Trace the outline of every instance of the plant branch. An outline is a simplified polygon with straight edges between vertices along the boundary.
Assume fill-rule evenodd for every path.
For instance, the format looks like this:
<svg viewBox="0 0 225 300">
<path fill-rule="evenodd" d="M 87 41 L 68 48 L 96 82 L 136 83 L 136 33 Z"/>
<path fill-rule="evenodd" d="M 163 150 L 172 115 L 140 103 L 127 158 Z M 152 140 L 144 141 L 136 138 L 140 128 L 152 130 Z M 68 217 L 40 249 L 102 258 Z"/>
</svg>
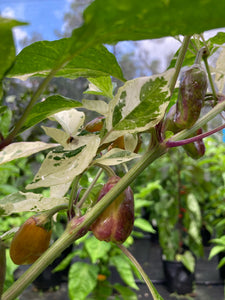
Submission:
<svg viewBox="0 0 225 300">
<path fill-rule="evenodd" d="M 145 282 L 154 300 L 163 300 L 163 299 L 159 294 L 155 288 L 151 281 L 139 263 L 126 247 L 122 245 L 118 245 L 118 246 L 126 256 L 127 256 L 137 269 Z"/>
<path fill-rule="evenodd" d="M 187 51 L 191 37 L 192 36 L 185 36 L 180 50 L 179 53 L 176 63 L 175 68 L 175 72 L 169 84 L 169 88 L 172 96 L 172 94 L 173 93 L 177 80 L 178 77 L 184 60 L 185 55 Z"/>
<path fill-rule="evenodd" d="M 51 80 L 58 71 L 62 66 L 64 64 L 61 64 L 61 65 L 51 71 L 47 77 L 41 83 L 31 99 L 25 110 L 23 114 L 13 129 L 10 133 L 0 144 L 0 150 L 4 148 L 5 146 L 9 145 L 18 133 L 22 127 L 32 108 L 35 103 L 39 98 L 42 93 L 45 89 Z"/>
<path fill-rule="evenodd" d="M 225 128 L 225 124 L 222 125 L 216 128 L 205 133 L 200 134 L 194 137 L 189 138 L 184 140 L 176 141 L 170 141 L 170 140 L 166 142 L 166 145 L 171 148 L 172 147 L 182 146 L 186 144 L 192 143 L 207 137 Z"/>
<path fill-rule="evenodd" d="M 38 276 L 39 276 L 44 269 L 58 257 L 61 252 L 67 248 L 69 244 L 73 242 L 74 237 L 69 234 L 69 232 L 65 231 L 61 237 L 35 262 L 16 282 L 3 294 L 1 300 L 12 300 L 16 299 L 16 297 L 20 295 L 23 290 Z"/>
<path fill-rule="evenodd" d="M 1 239 L 0 241 L 0 298 L 1 300 L 1 296 L 3 292 L 4 285 L 6 273 L 6 252 L 5 254 L 6 247 L 2 241 Z"/>
<path fill-rule="evenodd" d="M 202 56 L 205 65 L 208 76 L 209 81 L 210 83 L 210 87 L 211 87 L 214 98 L 215 105 L 217 102 L 217 95 L 214 84 L 210 70 L 210 68 L 208 62 L 207 55 L 203 55 L 203 58 Z"/>
<path fill-rule="evenodd" d="M 80 175 L 75 177 L 72 183 L 72 187 L 70 195 L 69 203 L 68 208 L 69 219 L 72 219 L 70 218 L 74 217 L 73 212 L 73 206 L 75 198 L 75 196 L 77 192 L 78 188 L 78 184 L 81 176 Z"/>
<path fill-rule="evenodd" d="M 127 186 L 136 179 L 136 178 L 148 165 L 167 151 L 166 145 L 160 144 L 159 145 L 144 155 L 137 164 L 130 169 L 128 173 L 124 175 L 116 185 L 89 211 L 82 217 L 78 219 L 73 218 L 68 225 L 66 230 L 63 234 L 41 257 L 18 279 L 2 296 L 2 300 L 12 300 L 16 298 L 50 263 L 59 256 L 59 254 L 69 246 L 73 242 L 85 234 L 90 226 L 95 220 L 104 210 L 107 206 L 111 204 L 113 200 L 119 196 Z"/>
<path fill-rule="evenodd" d="M 77 208 L 81 208 L 87 197 L 93 187 L 101 175 L 103 171 L 103 169 L 99 169 L 94 179 L 89 186 L 80 200 L 77 205 Z"/>
<path fill-rule="evenodd" d="M 206 124 L 216 116 L 222 112 L 225 108 L 225 101 L 221 102 L 220 102 L 206 114 L 201 118 L 189 129 L 185 129 L 174 135 L 166 141 L 166 145 L 169 147 L 171 147 L 171 142 L 179 141 L 183 140 L 187 137 L 192 135 L 195 134 L 198 129 L 202 127 Z M 219 129 L 220 130 L 223 128 Z"/>
<path fill-rule="evenodd" d="M 138 162 L 133 166 L 105 196 L 89 211 L 84 216 L 79 219 L 72 219 L 63 235 L 40 257 L 17 281 L 2 295 L 2 300 L 13 300 L 60 254 L 64 250 L 74 241 L 84 235 L 90 226 L 95 220 L 104 210 L 107 207 L 136 179 L 139 174 L 154 161 L 168 151 L 168 148 L 165 141 L 158 144 L 142 156 Z M 170 140 L 175 141 L 186 138 L 195 132 L 218 114 L 225 109 L 225 102 L 220 102 L 209 112 L 194 124 L 192 128 L 188 130 L 184 130 L 173 136 Z"/>
</svg>

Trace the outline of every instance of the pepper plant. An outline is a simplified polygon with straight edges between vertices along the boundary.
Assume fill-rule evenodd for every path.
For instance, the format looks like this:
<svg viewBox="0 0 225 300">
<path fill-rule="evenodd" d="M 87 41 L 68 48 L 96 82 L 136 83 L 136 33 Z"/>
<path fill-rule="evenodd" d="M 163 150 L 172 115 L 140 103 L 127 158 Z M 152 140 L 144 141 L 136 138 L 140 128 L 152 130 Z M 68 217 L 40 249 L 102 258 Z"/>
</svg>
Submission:
<svg viewBox="0 0 225 300">
<path fill-rule="evenodd" d="M 223 48 L 219 48 L 225 42 L 225 34 L 221 32 L 206 41 L 202 33 L 207 30 L 224 27 L 224 2 L 204 1 L 203 0 L 183 2 L 177 0 L 165 1 L 148 1 L 122 0 L 118 3 L 112 0 L 107 1 L 95 0 L 85 11 L 83 25 L 73 31 L 71 37 L 52 41 L 37 42 L 25 48 L 16 56 L 11 28 L 27 24 L 14 20 L 0 18 L 1 47 L 0 70 L 1 82 L 6 78 L 17 78 L 24 81 L 33 76 L 43 77 L 43 81 L 39 85 L 18 121 L 10 127 L 9 132 L 2 131 L 0 145 L 0 164 L 20 158 L 29 156 L 44 150 L 50 150 L 34 178 L 26 187 L 28 192 L 18 192 L 2 198 L 0 204 L 0 211 L 3 216 L 24 211 L 42 212 L 50 216 L 54 213 L 66 209 L 68 214 L 68 224 L 64 232 L 30 267 L 2 296 L 3 300 L 15 299 L 58 255 L 72 243 L 86 234 L 93 224 L 138 176 L 147 167 L 171 148 L 199 142 L 206 137 L 222 129 L 224 125 L 202 133 L 201 128 L 205 128 L 208 122 L 224 110 L 225 104 L 223 93 L 224 77 Z M 104 45 L 126 40 L 135 40 L 150 39 L 180 35 L 181 47 L 173 58 L 168 69 L 163 73 L 126 81 L 115 57 Z M 78 77 L 86 77 L 90 83 L 89 93 L 104 96 L 104 100 L 89 100 L 85 99 L 81 102 L 58 95 L 52 95 L 42 100 L 43 93 L 53 77 L 64 77 L 74 79 Z M 116 184 L 98 201 L 86 201 L 102 170 L 110 177 L 114 176 L 111 166 L 116 166 L 130 161 L 132 165 Z M 204 67 L 209 84 L 207 91 L 199 82 L 195 85 L 195 80 L 189 79 L 188 84 L 192 91 L 192 95 L 176 95 L 176 85 L 182 66 L 193 65 L 197 57 L 197 65 Z M 21 133 L 34 126 L 38 126 L 46 117 L 55 120 L 61 128 L 42 127 L 45 134 L 51 137 L 56 142 L 46 143 L 41 141 L 23 142 L 17 140 Z M 102 130 L 93 133 L 85 131 L 85 114 L 83 109 L 94 111 L 105 118 Z M 91 182 L 81 199 L 79 195 L 79 183 L 83 175 L 92 167 L 99 169 L 95 180 Z M 119 244 L 120 249 L 132 260 L 150 289 L 153 299 L 162 299 L 136 260 L 123 245 Z M 142 155 L 134 152 L 138 142 L 138 134 L 149 132 L 149 143 Z M 15 232 L 11 231 L 1 236 L 1 261 L 4 271 L 4 247 Z M 209 68 L 208 59 L 219 49 L 221 53 L 213 69 Z M 124 149 L 109 147 L 115 140 L 124 135 Z M 175 102 L 175 117 L 170 120 L 177 129 L 166 125 L 171 115 L 168 111 Z M 123 85 L 117 90 L 113 90 L 112 77 L 120 80 Z M 124 218 L 119 229 L 133 224 L 133 218 Z M 201 114 L 201 109 L 207 101 L 212 106 L 206 114 Z M 50 188 L 50 196 L 46 197 L 38 191 Z M 0 112 L 4 114 L 10 110 L 2 105 Z M 1 285 L 4 281 L 4 272 L 1 272 Z M 211 69 L 215 74 L 215 84 L 212 78 Z M 193 121 L 191 115 L 198 110 Z"/>
</svg>

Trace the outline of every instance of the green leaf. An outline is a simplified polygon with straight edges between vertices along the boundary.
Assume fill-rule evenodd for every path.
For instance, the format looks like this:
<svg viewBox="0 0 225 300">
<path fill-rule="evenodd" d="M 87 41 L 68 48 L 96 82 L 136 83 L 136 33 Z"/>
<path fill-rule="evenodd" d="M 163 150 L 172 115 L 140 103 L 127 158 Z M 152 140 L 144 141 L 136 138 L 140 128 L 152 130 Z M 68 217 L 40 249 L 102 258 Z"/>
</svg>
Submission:
<svg viewBox="0 0 225 300">
<path fill-rule="evenodd" d="M 6 274 L 4 285 L 4 291 L 5 291 L 13 284 L 15 280 L 14 279 L 14 275 L 13 275 L 15 270 L 18 268 L 18 265 L 14 264 L 10 257 L 9 250 L 8 248 L 6 251 L 6 259 L 7 263 Z"/>
<path fill-rule="evenodd" d="M 176 255 L 176 259 L 177 261 L 181 261 L 186 268 L 192 273 L 194 272 L 195 266 L 195 259 L 191 252 L 189 251 L 185 251 L 184 254 L 178 254 Z"/>
<path fill-rule="evenodd" d="M 87 91 L 84 92 L 87 94 L 91 94 L 100 95 L 110 98 L 108 99 L 112 99 L 113 97 L 113 85 L 110 76 L 103 76 L 105 77 L 89 78 L 88 79 L 90 82 L 89 87 Z"/>
<path fill-rule="evenodd" d="M 211 250 L 209 254 L 209 260 L 213 258 L 211 257 L 213 257 L 219 253 L 225 251 L 225 246 L 217 245 L 218 246 L 214 246 Z"/>
<path fill-rule="evenodd" d="M 135 199 L 135 209 L 136 211 L 142 208 L 152 206 L 150 205 L 154 205 L 154 201 L 146 200 L 139 199 Z"/>
<path fill-rule="evenodd" d="M 134 226 L 137 227 L 142 230 L 147 232 L 154 233 L 155 233 L 155 231 L 152 226 L 147 220 L 140 218 L 136 218 L 134 222 Z"/>
<path fill-rule="evenodd" d="M 220 261 L 217 267 L 218 268 L 220 268 L 225 265 L 225 257 L 223 257 Z"/>
<path fill-rule="evenodd" d="M 80 77 L 91 77 L 106 76 L 110 75 L 122 80 L 124 80 L 121 69 L 118 64 L 113 54 L 108 51 L 104 46 L 99 45 L 86 49 L 71 59 L 66 57 L 67 50 L 70 44 L 70 38 L 59 39 L 51 42 L 47 41 L 36 42 L 25 48 L 17 55 L 15 63 L 7 75 L 9 77 L 18 78 L 24 80 L 32 76 L 47 76 L 51 70 L 64 59 L 69 62 L 62 67 L 55 75 L 57 77 L 63 77 L 73 79 Z"/>
<path fill-rule="evenodd" d="M 91 237 L 85 240 L 84 245 L 91 259 L 92 263 L 96 263 L 98 260 L 99 259 L 106 257 L 108 253 L 111 248 L 111 244 L 106 242 L 97 240 L 94 236 Z"/>
<path fill-rule="evenodd" d="M 68 110 L 75 107 L 79 107 L 83 105 L 78 101 L 64 97 L 60 95 L 54 95 L 45 99 L 45 101 L 38 103 L 34 105 L 25 123 L 20 131 L 21 132 L 35 125 L 52 115 L 61 111 Z"/>
<path fill-rule="evenodd" d="M 132 288 L 137 290 L 139 289 L 135 282 L 134 277 L 130 263 L 126 258 L 121 255 L 117 255 L 110 258 L 110 264 L 114 265 L 116 268 L 121 277 L 126 284 Z"/>
<path fill-rule="evenodd" d="M 111 298 L 110 296 L 112 295 L 113 291 L 112 285 L 106 280 L 104 281 L 98 282 L 98 284 L 93 292 L 90 297 L 87 298 L 90 300 L 107 300 Z M 115 300 L 114 297 L 113 299 Z"/>
<path fill-rule="evenodd" d="M 225 235 L 223 236 L 222 236 L 219 238 L 212 239 L 211 242 L 219 245 L 223 245 L 225 248 Z"/>
<path fill-rule="evenodd" d="M 39 142 L 17 142 L 19 143 L 14 143 L 9 145 L 3 149 L 0 153 L 0 164 L 4 164 L 5 163 L 22 157 L 26 157 L 35 153 L 51 148 L 58 146 L 58 144 Z"/>
<path fill-rule="evenodd" d="M 0 48 L 0 80 L 4 76 L 5 72 L 9 69 L 13 62 L 15 58 L 15 47 L 13 39 L 12 28 L 16 26 L 26 25 L 28 23 L 20 22 L 16 20 L 5 18 L 0 17 L 0 41 L 1 39 Z"/>
<path fill-rule="evenodd" d="M 27 186 L 27 189 L 33 189 L 41 187 L 46 187 L 69 183 L 74 179 L 74 177 L 82 173 L 89 165 L 92 162 L 93 158 L 96 154 L 100 141 L 99 137 L 95 135 L 83 136 L 75 137 L 75 142 L 70 150 L 66 150 L 59 148 L 49 152 L 46 158 L 42 164 L 32 183 Z"/>
<path fill-rule="evenodd" d="M 94 289 L 97 283 L 98 268 L 99 267 L 95 265 L 91 265 L 83 262 L 77 262 L 72 265 L 69 272 L 69 282 L 68 286 L 69 292 L 69 296 L 71 300 L 82 300 L 87 299 L 87 297 Z"/>
<path fill-rule="evenodd" d="M 29 192 L 27 193 L 18 192 L 11 194 L 4 197 L 0 199 L 0 214 L 9 215 L 13 213 L 17 213 L 21 212 L 28 211 L 38 212 L 47 210 L 59 205 L 67 203 L 68 199 L 61 197 L 62 198 L 52 197 L 48 198 L 43 196 L 42 194 L 37 194 Z"/>
<path fill-rule="evenodd" d="M 135 292 L 131 290 L 130 289 L 130 288 L 123 286 L 119 284 L 114 284 L 114 286 L 113 286 L 121 295 L 124 300 L 137 300 L 138 298 Z"/>
<path fill-rule="evenodd" d="M 210 29 L 224 27 L 223 17 L 223 13 L 225 9 L 225 3 L 221 1 L 207 0 L 209 1 L 197 0 L 184 1 L 175 0 L 165 1 L 151 0 L 153 1 L 145 0 L 137 2 L 136 0 L 122 0 L 118 2 L 113 0 L 109 0 L 105 6 L 105 0 L 96 0 L 87 8 L 84 14 L 84 24 L 79 36 L 80 38 L 82 35 L 88 40 L 99 40 L 103 43 L 114 43 L 123 40 L 137 40 L 157 38 L 165 36 L 186 35 L 203 32 Z M 71 46 L 71 52 L 76 44 L 75 41 Z M 90 32 L 92 36 L 87 35 Z"/>
<path fill-rule="evenodd" d="M 94 161 L 94 164 L 106 165 L 110 166 L 111 165 L 117 165 L 140 157 L 141 156 L 137 154 L 129 151 L 120 149 L 118 148 L 114 148 L 102 156 Z"/>
<path fill-rule="evenodd" d="M 81 254 L 82 250 L 80 249 L 76 249 L 76 250 L 66 256 L 57 266 L 52 272 L 54 273 L 57 272 L 64 270 L 67 266 L 68 267 L 71 262 L 71 261 L 75 256 L 79 256 Z"/>
<path fill-rule="evenodd" d="M 13 227 L 13 228 L 9 230 L 0 236 L 0 240 L 4 241 L 5 240 L 12 238 L 19 229 L 21 227 Z"/>
<path fill-rule="evenodd" d="M 0 130 L 1 134 L 5 137 L 8 135 L 10 127 L 12 116 L 12 111 L 10 109 L 6 108 L 1 114 L 0 112 Z"/>
</svg>

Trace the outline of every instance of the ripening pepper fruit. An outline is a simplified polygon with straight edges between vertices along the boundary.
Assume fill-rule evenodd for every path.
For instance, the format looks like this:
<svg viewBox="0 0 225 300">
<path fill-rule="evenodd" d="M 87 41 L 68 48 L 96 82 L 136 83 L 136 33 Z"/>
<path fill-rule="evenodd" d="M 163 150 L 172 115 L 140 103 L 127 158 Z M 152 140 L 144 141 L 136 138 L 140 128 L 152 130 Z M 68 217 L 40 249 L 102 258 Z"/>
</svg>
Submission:
<svg viewBox="0 0 225 300">
<path fill-rule="evenodd" d="M 174 104 L 170 109 L 167 114 L 165 119 L 162 125 L 162 127 L 161 131 L 163 136 L 165 136 L 166 131 L 170 131 L 174 133 L 176 133 L 180 131 L 179 127 L 177 127 L 175 118 L 176 116 L 176 104 Z"/>
<path fill-rule="evenodd" d="M 183 148 L 188 155 L 192 158 L 194 159 L 198 159 L 202 157 L 205 153 L 205 147 L 204 142 L 201 138 L 200 140 L 196 141 L 195 142 L 184 145 L 183 144 Z M 198 131 L 197 129 L 196 135 L 203 133 L 201 127 Z"/>
<path fill-rule="evenodd" d="M 99 240 L 109 242 L 114 242 L 118 244 L 122 243 L 127 239 L 131 232 L 133 228 L 134 218 L 134 202 L 133 193 L 130 187 L 128 187 L 108 206 L 92 225 L 91 229 L 95 237 Z M 112 176 L 108 181 L 103 187 L 98 198 L 99 202 L 103 196 L 108 193 L 111 188 L 113 188 L 120 179 L 121 178 L 117 176 Z"/>
<path fill-rule="evenodd" d="M 86 124 L 85 129 L 87 131 L 92 133 L 95 132 L 100 131 L 102 128 L 104 123 L 105 117 L 101 116 L 99 117 L 98 117 L 92 120 Z"/>
<path fill-rule="evenodd" d="M 114 148 L 119 148 L 125 150 L 125 140 L 124 136 L 121 136 L 119 137 L 109 145 L 108 150 L 109 151 Z M 138 151 L 139 151 L 142 144 L 142 139 L 140 135 L 138 135 L 137 138 L 138 138 L 136 148 L 135 146 L 134 153 L 138 153 Z"/>
<path fill-rule="evenodd" d="M 51 220 L 43 215 L 35 215 L 26 220 L 25 222 L 19 229 L 14 236 L 10 246 L 10 256 L 13 262 L 18 265 L 24 265 L 33 263 L 46 251 L 49 246 L 52 231 L 51 228 Z"/>
<path fill-rule="evenodd" d="M 186 129 L 192 127 L 194 123 L 198 120 L 204 100 L 205 95 L 207 90 L 207 77 L 205 72 L 203 68 L 198 64 L 194 64 L 183 72 L 181 76 L 178 98 L 176 105 L 176 114 L 175 118 L 176 126 L 182 129 Z"/>
</svg>

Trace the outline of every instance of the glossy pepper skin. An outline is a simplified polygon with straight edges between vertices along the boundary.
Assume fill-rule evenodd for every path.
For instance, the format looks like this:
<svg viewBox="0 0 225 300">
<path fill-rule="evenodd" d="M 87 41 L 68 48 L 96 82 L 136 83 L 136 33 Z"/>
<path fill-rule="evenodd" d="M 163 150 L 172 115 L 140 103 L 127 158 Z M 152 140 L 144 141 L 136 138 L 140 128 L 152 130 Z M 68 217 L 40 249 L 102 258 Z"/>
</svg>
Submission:
<svg viewBox="0 0 225 300">
<path fill-rule="evenodd" d="M 102 128 L 104 123 L 105 117 L 101 116 L 99 117 L 97 117 L 86 124 L 85 129 L 86 131 L 91 132 L 91 133 L 100 131 Z"/>
<path fill-rule="evenodd" d="M 33 263 L 46 251 L 49 246 L 52 230 L 50 229 L 51 221 L 48 220 L 47 222 L 43 221 L 42 217 L 37 215 L 38 216 L 33 216 L 28 219 L 24 223 L 15 234 L 10 246 L 10 256 L 13 262 L 18 265 L 24 265 Z"/>
<path fill-rule="evenodd" d="M 183 147 L 185 151 L 190 157 L 194 159 L 198 159 L 202 157 L 205 153 L 205 147 L 204 143 L 202 139 L 199 140 L 185 145 Z M 201 129 L 197 130 L 196 135 L 198 135 L 202 133 L 202 129 L 200 128 Z"/>
<path fill-rule="evenodd" d="M 199 64 L 195 64 L 190 67 L 183 72 L 181 76 L 179 91 L 178 99 L 176 105 L 176 111 L 175 122 L 178 127 L 182 129 L 187 129 L 193 126 L 198 119 L 200 114 L 204 99 L 207 89 L 207 77 L 205 72 L 203 68 Z"/>
<path fill-rule="evenodd" d="M 133 229 L 134 217 L 134 203 L 133 192 L 129 186 L 125 191 L 118 196 L 104 211 L 91 226 L 91 229 L 95 237 L 99 240 L 109 242 L 113 242 L 119 244 L 123 243 L 128 237 Z M 117 176 L 112 176 L 108 181 L 103 187 L 98 198 L 99 202 L 103 196 L 108 193 L 111 188 L 115 186 L 115 185 L 121 178 Z"/>
<path fill-rule="evenodd" d="M 121 136 L 119 137 L 109 145 L 108 150 L 109 151 L 114 148 L 119 148 L 125 150 L 125 143 L 124 136 Z M 136 147 L 134 150 L 134 153 L 138 153 L 142 144 L 142 139 L 140 135 L 138 135 L 138 139 Z"/>
</svg>

